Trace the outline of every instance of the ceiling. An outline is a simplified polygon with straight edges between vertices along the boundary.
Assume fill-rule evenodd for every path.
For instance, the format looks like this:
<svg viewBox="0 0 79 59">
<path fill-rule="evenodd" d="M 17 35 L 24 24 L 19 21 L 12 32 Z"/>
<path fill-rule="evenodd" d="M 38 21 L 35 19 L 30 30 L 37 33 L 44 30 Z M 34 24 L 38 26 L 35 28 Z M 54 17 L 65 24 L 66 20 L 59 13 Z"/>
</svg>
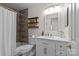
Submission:
<svg viewBox="0 0 79 59">
<path fill-rule="evenodd" d="M 10 8 L 16 9 L 17 10 L 21 10 L 27 8 L 34 7 L 45 6 L 49 6 L 54 5 L 52 6 L 64 4 L 65 3 L 5 3 L 2 5 L 5 5 Z"/>
</svg>

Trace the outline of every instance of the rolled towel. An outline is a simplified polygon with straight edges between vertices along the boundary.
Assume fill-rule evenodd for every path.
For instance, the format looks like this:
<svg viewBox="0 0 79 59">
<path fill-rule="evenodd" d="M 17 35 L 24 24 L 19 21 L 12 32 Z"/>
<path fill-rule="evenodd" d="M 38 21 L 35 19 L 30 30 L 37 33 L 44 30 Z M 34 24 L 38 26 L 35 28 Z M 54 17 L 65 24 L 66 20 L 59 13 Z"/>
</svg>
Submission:
<svg viewBox="0 0 79 59">
<path fill-rule="evenodd" d="M 20 55 L 20 56 L 25 53 L 29 52 L 31 49 L 32 51 L 33 45 L 23 45 L 18 47 L 17 47 L 14 54 L 16 55 Z"/>
</svg>

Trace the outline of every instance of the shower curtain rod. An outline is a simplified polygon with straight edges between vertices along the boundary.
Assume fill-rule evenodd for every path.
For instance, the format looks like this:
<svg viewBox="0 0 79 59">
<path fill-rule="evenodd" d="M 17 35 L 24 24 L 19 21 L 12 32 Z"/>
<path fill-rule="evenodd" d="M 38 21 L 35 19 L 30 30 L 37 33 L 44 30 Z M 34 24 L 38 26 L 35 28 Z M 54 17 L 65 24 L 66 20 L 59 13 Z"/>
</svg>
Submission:
<svg viewBox="0 0 79 59">
<path fill-rule="evenodd" d="M 57 4 L 55 5 L 51 5 L 45 8 L 46 9 L 50 8 L 51 7 L 59 6 L 66 5 L 64 4 L 59 4 L 61 5 Z"/>
<path fill-rule="evenodd" d="M 15 10 L 4 5 L 0 3 L 0 6 L 4 8 L 14 12 L 18 14 L 20 14 L 24 16 L 25 16 L 25 15 L 16 10 Z"/>
<path fill-rule="evenodd" d="M 4 8 L 17 13 L 17 11 L 4 5 L 0 3 L 0 6 Z"/>
</svg>

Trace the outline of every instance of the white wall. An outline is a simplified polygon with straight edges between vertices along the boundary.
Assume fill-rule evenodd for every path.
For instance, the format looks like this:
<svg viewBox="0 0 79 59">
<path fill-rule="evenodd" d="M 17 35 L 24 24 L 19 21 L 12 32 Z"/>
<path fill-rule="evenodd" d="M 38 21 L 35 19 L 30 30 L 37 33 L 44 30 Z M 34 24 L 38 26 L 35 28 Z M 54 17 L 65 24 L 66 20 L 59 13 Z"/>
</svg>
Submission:
<svg viewBox="0 0 79 59">
<path fill-rule="evenodd" d="M 75 34 L 75 39 L 77 43 L 77 54 L 79 57 L 79 3 L 76 3 L 76 19 L 73 20 L 75 20 L 74 24 L 75 28 L 74 26 L 75 31 L 73 32 L 75 32 L 74 36 Z"/>
<path fill-rule="evenodd" d="M 41 35 L 42 31 L 43 31 L 45 26 L 44 13 L 45 8 L 49 7 L 47 6 L 41 6 L 37 7 L 34 7 L 28 8 L 28 18 L 33 17 L 39 16 L 38 17 L 40 18 L 38 19 L 39 23 L 38 26 L 39 24 L 39 28 L 35 28 L 31 29 L 28 30 L 29 34 L 29 36 L 36 35 L 36 36 Z M 66 31 L 66 29 L 64 27 L 65 25 L 64 20 L 66 20 L 65 12 L 66 14 L 64 7 L 65 6 L 61 6 L 63 7 L 61 12 L 60 15 L 61 13 L 60 17 L 59 22 L 60 20 L 60 28 L 59 26 L 60 30 L 62 30 L 67 32 L 69 30 Z M 66 34 L 66 33 L 65 32 L 65 34 Z"/>
<path fill-rule="evenodd" d="M 70 21 L 71 33 L 71 37 L 72 41 L 74 41 L 76 45 L 74 49 L 76 50 L 72 50 L 74 54 L 75 52 L 77 56 L 78 55 L 79 57 L 79 4 L 77 3 L 73 3 L 69 6 L 70 12 L 69 10 L 70 16 L 69 14 L 70 18 L 69 16 Z"/>
<path fill-rule="evenodd" d="M 35 16 L 39 17 L 38 20 L 39 23 L 38 24 L 39 28 L 32 28 L 28 30 L 29 34 L 29 36 L 35 35 L 38 36 L 36 35 L 41 35 L 41 34 L 44 29 L 44 19 L 43 14 L 46 7 L 47 6 L 43 7 L 45 6 L 42 6 L 38 7 L 34 7 L 28 8 L 28 18 L 33 17 L 37 17 Z"/>
</svg>

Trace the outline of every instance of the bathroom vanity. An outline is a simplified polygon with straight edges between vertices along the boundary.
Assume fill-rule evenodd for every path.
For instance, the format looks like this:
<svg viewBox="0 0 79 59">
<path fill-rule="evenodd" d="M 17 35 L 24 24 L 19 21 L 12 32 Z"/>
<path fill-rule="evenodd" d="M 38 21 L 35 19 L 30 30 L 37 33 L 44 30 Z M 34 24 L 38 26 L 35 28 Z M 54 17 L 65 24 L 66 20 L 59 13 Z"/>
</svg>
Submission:
<svg viewBox="0 0 79 59">
<path fill-rule="evenodd" d="M 28 41 L 32 44 L 35 44 L 36 46 L 36 55 L 39 56 L 66 56 L 69 55 L 67 56 L 71 55 L 71 42 L 67 40 L 64 40 L 64 38 L 56 37 L 51 37 L 39 36 L 41 37 L 32 38 Z"/>
</svg>

